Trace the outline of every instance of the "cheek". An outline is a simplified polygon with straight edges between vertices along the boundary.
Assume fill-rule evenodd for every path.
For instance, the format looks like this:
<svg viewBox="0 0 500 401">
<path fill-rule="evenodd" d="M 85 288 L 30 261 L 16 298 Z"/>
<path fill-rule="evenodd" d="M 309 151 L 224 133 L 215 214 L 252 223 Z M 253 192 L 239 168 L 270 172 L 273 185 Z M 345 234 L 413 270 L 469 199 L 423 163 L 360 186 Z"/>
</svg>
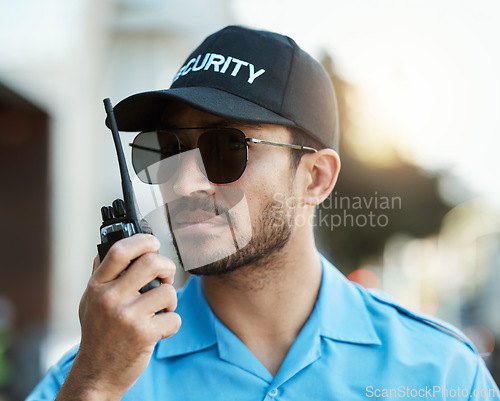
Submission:
<svg viewBox="0 0 500 401">
<path fill-rule="evenodd" d="M 281 203 L 291 201 L 294 194 L 290 194 L 291 186 L 292 173 L 289 155 L 286 149 L 277 149 L 281 152 L 276 152 L 270 157 L 264 157 L 251 159 L 242 177 L 235 183 L 244 190 L 252 220 L 258 219 L 265 207 L 272 201 Z"/>
<path fill-rule="evenodd" d="M 290 157 L 288 149 L 271 147 L 264 148 L 263 144 L 259 150 L 249 154 L 249 161 L 245 171 L 241 178 L 246 188 L 260 186 L 261 189 L 267 188 L 266 192 L 273 188 L 280 189 L 284 183 L 288 183 L 291 176 L 291 166 Z"/>
</svg>

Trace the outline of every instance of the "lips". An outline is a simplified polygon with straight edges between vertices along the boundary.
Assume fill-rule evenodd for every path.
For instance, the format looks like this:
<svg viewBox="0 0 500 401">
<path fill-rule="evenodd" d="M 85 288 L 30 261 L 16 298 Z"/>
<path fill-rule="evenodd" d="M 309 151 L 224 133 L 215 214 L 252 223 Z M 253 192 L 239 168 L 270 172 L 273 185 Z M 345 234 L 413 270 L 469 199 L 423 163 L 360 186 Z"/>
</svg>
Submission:
<svg viewBox="0 0 500 401">
<path fill-rule="evenodd" d="M 208 228 L 218 226 L 226 223 L 226 219 L 219 215 L 216 215 L 215 212 L 210 212 L 202 210 L 198 210 L 194 211 L 182 211 L 177 214 L 174 219 L 174 225 L 178 228 L 183 228 L 193 226 L 204 227 Z"/>
</svg>

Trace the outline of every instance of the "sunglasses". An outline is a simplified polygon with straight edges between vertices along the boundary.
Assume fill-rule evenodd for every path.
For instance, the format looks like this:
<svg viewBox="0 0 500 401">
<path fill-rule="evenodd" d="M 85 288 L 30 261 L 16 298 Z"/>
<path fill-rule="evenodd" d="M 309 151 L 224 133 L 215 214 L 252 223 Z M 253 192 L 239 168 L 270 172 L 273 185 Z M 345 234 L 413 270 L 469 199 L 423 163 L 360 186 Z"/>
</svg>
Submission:
<svg viewBox="0 0 500 401">
<path fill-rule="evenodd" d="M 233 128 L 196 127 L 194 128 L 176 128 L 175 131 L 202 129 L 207 130 L 199 136 L 195 148 L 199 149 L 204 168 L 199 169 L 204 173 L 208 180 L 215 184 L 225 184 L 233 182 L 239 179 L 243 173 L 248 163 L 248 143 L 263 144 L 284 147 L 297 150 L 316 152 L 314 148 L 298 145 L 288 144 L 246 137 L 241 130 Z M 152 131 L 140 132 L 135 138 L 133 143 L 129 144 L 132 148 L 132 163 L 135 172 L 144 183 L 151 184 L 159 184 L 167 182 L 175 173 L 179 166 L 181 153 L 194 149 L 183 147 L 176 132 L 168 130 L 156 130 Z M 174 161 L 173 168 L 169 168 L 168 172 L 160 174 L 149 174 L 147 170 L 168 158 L 169 162 Z"/>
</svg>

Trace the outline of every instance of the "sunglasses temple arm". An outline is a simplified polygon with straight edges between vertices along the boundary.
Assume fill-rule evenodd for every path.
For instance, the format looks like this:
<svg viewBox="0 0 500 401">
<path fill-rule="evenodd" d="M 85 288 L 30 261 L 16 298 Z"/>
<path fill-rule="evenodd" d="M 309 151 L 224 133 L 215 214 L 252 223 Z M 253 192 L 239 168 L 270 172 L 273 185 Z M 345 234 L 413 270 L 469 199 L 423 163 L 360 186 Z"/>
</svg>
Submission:
<svg viewBox="0 0 500 401">
<path fill-rule="evenodd" d="M 317 150 L 313 148 L 305 146 L 289 144 L 287 144 L 271 141 L 264 140 L 253 138 L 246 138 L 247 142 L 262 144 L 265 144 L 275 146 L 284 147 L 299 150 L 306 150 L 314 152 L 317 152 Z"/>
</svg>

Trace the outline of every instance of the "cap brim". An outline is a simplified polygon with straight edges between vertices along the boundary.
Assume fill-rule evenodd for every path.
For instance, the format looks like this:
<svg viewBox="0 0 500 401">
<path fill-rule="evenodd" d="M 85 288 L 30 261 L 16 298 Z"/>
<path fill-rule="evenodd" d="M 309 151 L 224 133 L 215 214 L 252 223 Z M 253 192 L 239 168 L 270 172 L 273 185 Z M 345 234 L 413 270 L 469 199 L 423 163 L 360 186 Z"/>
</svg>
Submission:
<svg viewBox="0 0 500 401">
<path fill-rule="evenodd" d="M 194 108 L 220 117 L 243 122 L 248 122 L 274 124 L 288 126 L 297 126 L 294 122 L 254 103 L 218 89 L 203 87 L 183 87 L 157 91 L 139 93 L 126 98 L 114 106 L 114 112 L 119 130 L 124 131 L 140 131 L 157 129 L 160 125 L 161 118 L 170 100 L 179 100 Z M 110 125 L 106 119 L 106 125 Z"/>
</svg>

